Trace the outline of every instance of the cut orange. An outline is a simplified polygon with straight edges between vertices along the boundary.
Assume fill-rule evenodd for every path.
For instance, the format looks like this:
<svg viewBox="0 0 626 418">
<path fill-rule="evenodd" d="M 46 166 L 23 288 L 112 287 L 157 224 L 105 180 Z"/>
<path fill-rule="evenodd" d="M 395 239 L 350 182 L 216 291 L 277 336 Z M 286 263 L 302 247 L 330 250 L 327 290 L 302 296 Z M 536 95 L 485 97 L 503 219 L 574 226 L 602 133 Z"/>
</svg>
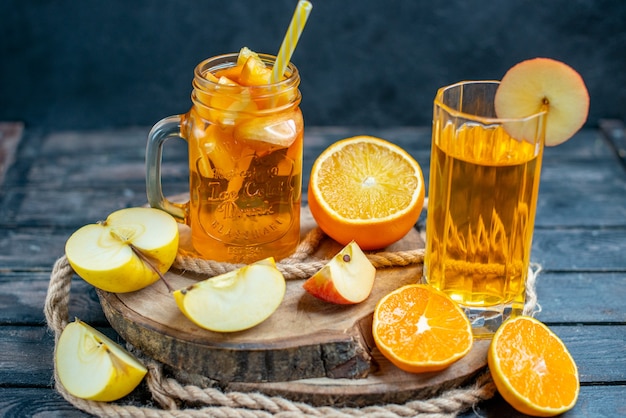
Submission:
<svg viewBox="0 0 626 418">
<path fill-rule="evenodd" d="M 555 416 L 571 409 L 575 405 L 579 391 L 579 383 L 577 367 L 572 357 L 563 343 L 547 326 L 534 318 L 521 316 L 507 321 L 495 332 L 488 354 L 488 364 L 497 389 L 504 399 L 519 412 L 534 416 Z"/>
<path fill-rule="evenodd" d="M 470 322 L 455 302 L 442 292 L 428 285 L 415 284 L 403 286 L 388 294 L 379 301 L 375 309 L 372 330 L 376 346 L 387 359 L 399 368 L 411 373 L 431 372 L 445 369 L 466 355 L 473 345 L 473 336 Z"/>
<path fill-rule="evenodd" d="M 239 76 L 239 83 L 246 86 L 255 86 L 267 84 L 270 84 L 271 78 L 272 70 L 265 65 L 261 59 L 255 56 L 250 56 L 246 61 Z"/>
<path fill-rule="evenodd" d="M 353 240 L 364 250 L 370 250 L 383 248 L 404 237 L 415 224 L 420 216 L 425 196 L 424 180 L 421 168 L 411 155 L 400 147 L 382 139 L 368 136 L 358 136 L 338 141 L 327 148 L 313 164 L 308 192 L 308 200 L 311 212 L 319 227 L 329 236 L 342 245 L 346 245 Z"/>
</svg>

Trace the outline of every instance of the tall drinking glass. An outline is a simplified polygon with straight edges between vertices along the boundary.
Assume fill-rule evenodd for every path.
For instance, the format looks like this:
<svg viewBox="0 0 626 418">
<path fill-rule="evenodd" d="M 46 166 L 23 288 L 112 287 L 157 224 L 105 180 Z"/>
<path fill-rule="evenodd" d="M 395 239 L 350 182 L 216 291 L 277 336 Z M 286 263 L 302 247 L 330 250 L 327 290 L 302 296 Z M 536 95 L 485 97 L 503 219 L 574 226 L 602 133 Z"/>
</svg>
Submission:
<svg viewBox="0 0 626 418">
<path fill-rule="evenodd" d="M 463 308 L 472 323 L 474 335 L 478 337 L 490 337 L 503 321 L 522 312 L 525 299 L 525 284 L 528 273 L 544 143 L 546 111 L 540 112 L 522 119 L 497 119 L 494 108 L 494 98 L 499 81 L 471 81 L 456 84 L 439 89 L 434 100 L 434 106 L 424 273 L 427 282 L 446 293 Z"/>
</svg>

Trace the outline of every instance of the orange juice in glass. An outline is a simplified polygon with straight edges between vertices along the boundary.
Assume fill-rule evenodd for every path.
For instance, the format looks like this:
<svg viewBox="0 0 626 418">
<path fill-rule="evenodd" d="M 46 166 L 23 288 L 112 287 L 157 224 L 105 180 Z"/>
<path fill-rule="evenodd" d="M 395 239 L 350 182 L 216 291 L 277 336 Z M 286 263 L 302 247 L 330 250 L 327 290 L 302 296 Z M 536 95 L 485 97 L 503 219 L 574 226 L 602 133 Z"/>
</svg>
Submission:
<svg viewBox="0 0 626 418">
<path fill-rule="evenodd" d="M 426 235 L 426 247 L 424 274 L 428 283 L 445 292 L 463 308 L 470 319 L 475 336 L 490 336 L 506 318 L 521 314 L 525 299 L 525 284 L 528 273 L 544 143 L 546 111 L 521 119 L 496 119 L 494 107 L 494 96 L 499 83 L 495 81 L 461 82 L 442 88 L 437 93 L 434 103 L 432 143 Z M 518 138 L 511 137 L 506 131 L 522 133 Z"/>
<path fill-rule="evenodd" d="M 302 170 L 303 119 L 300 107 L 299 74 L 294 64 L 289 64 L 283 76 L 276 83 L 270 80 L 271 69 L 276 57 L 247 51 L 210 58 L 199 64 L 194 71 L 192 99 L 193 105 L 187 114 L 167 117 L 156 124 L 149 134 L 146 157 L 148 198 L 151 205 L 169 212 L 180 222 L 190 226 L 193 248 L 203 258 L 232 263 L 249 263 L 271 256 L 278 260 L 291 254 L 299 243 Z M 189 169 L 189 201 L 183 204 L 173 203 L 163 196 L 161 185 L 161 159 L 163 143 L 171 137 L 180 137 L 188 141 Z"/>
</svg>

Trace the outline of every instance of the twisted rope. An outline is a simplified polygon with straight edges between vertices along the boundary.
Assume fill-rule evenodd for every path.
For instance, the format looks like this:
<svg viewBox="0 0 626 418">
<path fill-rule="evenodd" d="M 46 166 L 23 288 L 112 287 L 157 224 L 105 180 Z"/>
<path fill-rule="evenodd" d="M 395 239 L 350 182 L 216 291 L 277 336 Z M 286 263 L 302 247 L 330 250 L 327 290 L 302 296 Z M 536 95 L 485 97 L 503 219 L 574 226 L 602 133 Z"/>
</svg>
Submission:
<svg viewBox="0 0 626 418">
<path fill-rule="evenodd" d="M 318 226 L 307 233 L 295 251 L 292 255 L 276 263 L 278 270 L 282 273 L 286 280 L 291 280 L 308 278 L 324 266 L 328 261 L 311 259 L 325 235 Z M 184 272 L 193 272 L 209 277 L 217 276 L 239 268 L 244 264 L 235 264 L 197 258 L 193 255 L 185 253 L 179 253 L 173 263 L 173 267 Z M 423 263 L 424 249 L 417 249 L 408 251 L 386 252 L 367 254 L 368 258 L 376 268 L 407 266 L 407 265 Z"/>
<path fill-rule="evenodd" d="M 488 370 L 478 376 L 473 384 L 463 388 L 449 389 L 430 399 L 409 401 L 403 404 L 391 404 L 370 406 L 358 408 L 348 407 L 314 406 L 301 402 L 296 402 L 280 397 L 248 392 L 225 392 L 215 388 L 203 388 L 192 385 L 183 385 L 175 379 L 166 377 L 161 363 L 135 352 L 148 369 L 146 382 L 154 400 L 160 407 L 146 406 L 90 401 L 73 396 L 61 385 L 55 365 L 54 376 L 56 390 L 76 408 L 100 417 L 161 417 L 192 418 L 199 417 L 250 418 L 275 416 L 284 418 L 297 417 L 329 417 L 333 418 L 366 417 L 392 418 L 421 416 L 432 418 L 453 417 L 482 401 L 492 398 L 496 390 Z M 55 333 L 55 348 L 61 333 L 68 323 L 70 290 L 74 272 L 64 255 L 56 261 L 52 270 L 44 310 L 48 326 Z M 308 277 L 324 265 L 324 261 L 303 261 L 315 251 L 324 235 L 315 227 L 305 238 L 293 255 L 277 264 L 285 276 L 291 279 Z M 385 252 L 367 255 L 376 267 L 403 266 L 423 262 L 423 250 L 389 253 Z M 238 267 L 179 255 L 175 268 L 211 275 L 220 274 Z M 527 301 L 524 312 L 530 314 L 536 313 L 537 301 L 534 285 L 540 267 L 536 266 L 529 273 L 527 285 Z M 179 409 L 186 404 L 201 405 Z"/>
</svg>

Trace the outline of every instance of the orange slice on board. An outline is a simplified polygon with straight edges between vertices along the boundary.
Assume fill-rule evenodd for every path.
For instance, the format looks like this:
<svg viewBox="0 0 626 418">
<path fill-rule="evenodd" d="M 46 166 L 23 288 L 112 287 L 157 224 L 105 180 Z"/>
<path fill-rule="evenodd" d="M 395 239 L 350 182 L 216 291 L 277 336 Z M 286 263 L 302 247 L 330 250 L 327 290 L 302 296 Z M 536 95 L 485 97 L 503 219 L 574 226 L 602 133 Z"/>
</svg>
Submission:
<svg viewBox="0 0 626 418">
<path fill-rule="evenodd" d="M 405 371 L 415 373 L 439 371 L 446 368 L 466 355 L 473 345 L 473 336 L 470 322 L 455 302 L 442 292 L 428 285 L 414 284 L 401 287 L 383 297 L 375 307 L 372 329 L 376 345 L 382 354 L 397 367 Z"/>
<path fill-rule="evenodd" d="M 534 416 L 555 416 L 571 409 L 575 405 L 579 392 L 579 380 L 576 364 L 562 341 L 546 325 L 531 317 L 520 316 L 506 321 L 495 333 L 488 352 L 488 364 L 497 389 L 504 399 L 519 412 Z"/>
<path fill-rule="evenodd" d="M 308 192 L 308 200 L 311 212 L 320 228 L 329 236 L 342 245 L 346 245 L 354 239 L 363 251 L 383 248 L 404 237 L 416 223 L 421 213 L 425 195 L 425 187 L 421 167 L 410 154 L 398 146 L 382 139 L 369 136 L 357 136 L 338 141 L 328 147 L 316 160 L 313 164 Z"/>
</svg>

